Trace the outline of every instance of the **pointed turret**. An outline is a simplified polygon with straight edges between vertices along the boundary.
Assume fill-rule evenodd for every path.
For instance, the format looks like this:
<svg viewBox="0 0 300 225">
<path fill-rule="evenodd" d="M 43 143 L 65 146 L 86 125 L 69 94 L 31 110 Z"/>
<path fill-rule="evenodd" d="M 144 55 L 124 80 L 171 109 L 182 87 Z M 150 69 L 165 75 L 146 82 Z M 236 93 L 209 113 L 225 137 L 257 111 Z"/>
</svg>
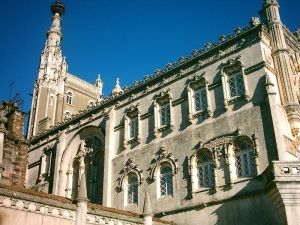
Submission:
<svg viewBox="0 0 300 225">
<path fill-rule="evenodd" d="M 60 115 L 56 116 L 54 112 L 60 113 L 61 109 L 56 108 L 62 105 L 64 92 L 65 82 L 68 67 L 67 65 L 66 58 L 63 56 L 60 43 L 62 39 L 61 22 L 61 17 L 65 11 L 64 5 L 61 2 L 55 1 L 50 8 L 53 15 L 52 19 L 52 23 L 48 31 L 44 49 L 41 55 L 37 80 L 34 87 L 33 94 L 30 117 L 28 132 L 28 138 L 29 138 L 44 130 L 48 129 L 55 124 L 55 120 L 62 117 Z M 46 121 L 44 123 L 40 123 L 41 119 Z"/>
<path fill-rule="evenodd" d="M 123 92 L 122 88 L 120 86 L 119 78 L 117 78 L 115 87 L 114 88 L 112 91 L 112 94 L 115 95 L 116 95 Z"/>
<path fill-rule="evenodd" d="M 261 12 L 263 19 L 264 23 L 268 26 L 271 38 L 272 54 L 276 71 L 277 80 L 281 102 L 286 112 L 287 117 L 290 124 L 291 129 L 293 136 L 299 136 L 300 128 L 300 109 L 297 97 L 297 85 L 294 84 L 292 75 L 293 75 L 291 59 L 289 53 L 285 36 L 285 31 L 283 25 L 281 21 L 278 0 L 263 0 L 263 8 Z"/>
<path fill-rule="evenodd" d="M 100 100 L 102 96 L 103 82 L 101 79 L 101 75 L 99 73 L 98 76 L 96 80 L 95 86 L 96 86 L 99 92 L 99 100 Z"/>
</svg>

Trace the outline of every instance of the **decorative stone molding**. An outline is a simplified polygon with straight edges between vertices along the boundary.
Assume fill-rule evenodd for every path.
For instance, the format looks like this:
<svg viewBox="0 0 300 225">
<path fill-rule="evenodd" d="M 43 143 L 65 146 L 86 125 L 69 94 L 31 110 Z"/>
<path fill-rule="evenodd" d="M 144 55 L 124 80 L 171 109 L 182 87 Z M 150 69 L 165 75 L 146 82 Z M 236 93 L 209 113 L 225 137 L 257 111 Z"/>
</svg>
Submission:
<svg viewBox="0 0 300 225">
<path fill-rule="evenodd" d="M 124 181 L 126 177 L 129 173 L 135 173 L 138 179 L 138 184 L 141 185 L 144 180 L 143 176 L 142 175 L 143 170 L 139 169 L 138 165 L 134 163 L 132 158 L 129 158 L 125 164 L 125 165 L 122 170 L 121 170 L 119 174 L 122 175 L 117 179 L 118 181 L 117 191 L 122 191 L 124 186 Z"/>
<path fill-rule="evenodd" d="M 189 112 L 188 117 L 189 117 L 189 121 L 191 124 L 194 123 L 194 119 L 200 116 L 201 115 L 206 114 L 210 117 L 212 116 L 210 100 L 210 97 L 208 87 L 208 83 L 206 77 L 205 78 L 206 72 L 202 72 L 201 74 L 196 74 L 189 82 L 187 86 L 188 93 L 188 97 L 189 105 L 188 103 L 189 108 Z M 198 88 L 200 87 L 198 86 L 202 86 L 205 88 L 206 100 L 206 109 L 198 111 L 196 110 L 195 99 L 195 89 Z"/>
<path fill-rule="evenodd" d="M 172 132 L 174 129 L 174 118 L 172 104 L 172 95 L 170 92 L 171 89 L 169 88 L 168 90 L 162 91 L 155 97 L 154 102 L 154 137 L 158 137 L 159 133 L 164 130 L 166 129 L 170 129 Z M 162 102 L 168 102 L 169 106 L 169 120 L 170 120 L 168 125 L 161 125 L 160 116 L 160 110 Z"/>
<path fill-rule="evenodd" d="M 156 178 L 156 176 L 155 176 L 157 168 L 161 163 L 166 162 L 171 163 L 169 164 L 173 167 L 172 168 L 173 175 L 177 174 L 177 173 L 179 170 L 179 168 L 177 164 L 178 160 L 179 159 L 174 159 L 173 154 L 171 153 L 167 153 L 167 149 L 164 147 L 160 147 L 160 149 L 155 153 L 155 157 L 151 162 L 153 165 L 152 164 L 150 168 L 150 173 L 148 179 L 147 177 L 147 182 L 150 183 L 154 182 Z"/>
<path fill-rule="evenodd" d="M 124 111 L 124 138 L 123 145 L 124 149 L 127 149 L 128 148 L 128 144 L 130 144 L 134 142 L 141 143 L 141 118 L 140 103 L 135 104 L 137 105 L 132 105 Z M 137 128 L 137 133 L 135 137 L 129 137 L 131 136 L 130 131 L 131 127 L 130 126 L 134 124 L 131 124 L 131 119 L 134 119 L 132 118 L 136 118 Z"/>
<path fill-rule="evenodd" d="M 226 63 L 221 63 L 221 71 L 220 69 L 224 98 L 224 104 L 225 110 L 228 110 L 230 104 L 232 104 L 237 98 L 242 97 L 246 97 L 244 98 L 248 101 L 250 97 L 249 96 L 248 86 L 246 81 L 245 70 L 243 62 L 241 60 L 241 55 L 240 55 L 235 58 L 230 59 L 225 62 Z M 237 96 L 231 97 L 230 95 L 230 91 L 228 81 L 228 76 L 227 71 L 235 67 L 238 67 L 240 71 L 242 74 L 244 88 L 244 92 L 241 96 Z"/>
</svg>

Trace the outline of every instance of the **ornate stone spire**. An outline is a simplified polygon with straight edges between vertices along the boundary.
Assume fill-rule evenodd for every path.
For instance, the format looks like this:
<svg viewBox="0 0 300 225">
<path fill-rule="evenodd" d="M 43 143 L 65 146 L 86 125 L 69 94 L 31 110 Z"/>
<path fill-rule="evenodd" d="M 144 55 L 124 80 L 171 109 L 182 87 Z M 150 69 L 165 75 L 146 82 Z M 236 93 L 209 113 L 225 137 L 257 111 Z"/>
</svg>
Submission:
<svg viewBox="0 0 300 225">
<path fill-rule="evenodd" d="M 114 88 L 112 91 L 112 94 L 115 95 L 123 92 L 122 88 L 120 86 L 119 78 L 117 78 L 115 87 Z"/>
<path fill-rule="evenodd" d="M 38 78 L 48 82 L 56 80 L 60 77 L 62 77 L 66 75 L 67 68 L 67 64 L 65 58 L 62 54 L 60 43 L 62 38 L 61 25 L 61 17 L 64 13 L 65 9 L 64 5 L 61 2 L 57 1 L 52 4 L 51 9 L 53 16 L 52 20 L 52 24 L 47 34 L 47 38 L 44 49 L 41 56 L 39 71 Z"/>
<path fill-rule="evenodd" d="M 101 79 L 101 75 L 99 73 L 98 76 L 96 80 L 95 86 L 98 88 L 99 92 L 99 100 L 102 96 L 103 82 Z"/>
</svg>

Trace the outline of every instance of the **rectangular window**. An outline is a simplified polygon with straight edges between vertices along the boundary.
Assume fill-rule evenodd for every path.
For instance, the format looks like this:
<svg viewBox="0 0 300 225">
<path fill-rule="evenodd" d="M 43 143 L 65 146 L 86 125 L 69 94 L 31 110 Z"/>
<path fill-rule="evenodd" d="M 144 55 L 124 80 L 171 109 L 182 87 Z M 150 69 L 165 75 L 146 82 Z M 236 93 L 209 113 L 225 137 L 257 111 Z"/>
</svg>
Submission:
<svg viewBox="0 0 300 225">
<path fill-rule="evenodd" d="M 254 156 L 253 152 L 245 152 L 241 153 L 236 156 L 236 161 L 237 173 L 238 177 L 246 177 L 253 176 L 255 173 L 255 168 L 254 159 L 253 161 Z"/>
<path fill-rule="evenodd" d="M 229 89 L 230 97 L 236 97 L 244 95 L 245 91 L 244 83 L 243 79 L 243 75 L 241 71 L 238 71 L 234 72 L 228 73 L 228 79 Z"/>
<path fill-rule="evenodd" d="M 130 139 L 134 139 L 137 138 L 138 134 L 138 116 L 135 116 L 129 119 L 130 120 L 129 123 Z"/>
<path fill-rule="evenodd" d="M 165 126 L 170 124 L 170 106 L 169 102 L 166 102 L 160 105 L 160 126 Z"/>
<path fill-rule="evenodd" d="M 203 87 L 198 87 L 198 88 L 194 90 L 194 97 L 195 109 L 196 113 L 198 111 L 204 111 L 206 110 L 208 106 L 207 101 L 207 97 L 206 88 L 202 86 Z"/>
</svg>

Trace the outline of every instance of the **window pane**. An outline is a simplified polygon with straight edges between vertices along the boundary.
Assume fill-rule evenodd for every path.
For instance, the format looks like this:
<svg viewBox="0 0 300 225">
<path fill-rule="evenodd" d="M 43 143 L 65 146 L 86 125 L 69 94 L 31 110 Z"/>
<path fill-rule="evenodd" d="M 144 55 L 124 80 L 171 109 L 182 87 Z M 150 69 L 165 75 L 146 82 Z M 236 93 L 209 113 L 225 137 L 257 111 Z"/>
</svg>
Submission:
<svg viewBox="0 0 300 225">
<path fill-rule="evenodd" d="M 128 205 L 133 204 L 137 204 L 138 202 L 138 180 L 136 176 L 134 175 L 132 175 L 128 177 L 128 191 L 127 196 L 128 200 L 127 198 Z"/>
<path fill-rule="evenodd" d="M 214 165 L 212 157 L 208 156 L 208 155 L 204 153 L 199 156 L 198 167 L 198 186 L 201 187 L 212 187 L 215 185 L 214 172 Z"/>
<path fill-rule="evenodd" d="M 230 95 L 232 97 L 239 96 L 243 95 L 245 90 L 244 87 L 243 74 L 239 71 L 231 74 L 229 74 L 229 76 L 228 80 Z"/>
<path fill-rule="evenodd" d="M 205 87 L 199 87 L 199 88 L 194 90 L 195 95 L 194 96 L 195 106 L 195 110 L 198 111 L 203 111 L 207 109 L 207 95 Z"/>
<path fill-rule="evenodd" d="M 256 173 L 256 169 L 255 165 L 253 147 L 250 145 L 242 143 L 241 143 L 237 146 L 236 147 L 236 163 L 237 173 L 238 177 L 247 177 L 254 176 Z"/>
<path fill-rule="evenodd" d="M 163 196 L 172 195 L 173 193 L 173 183 L 172 170 L 169 166 L 165 166 L 161 168 L 160 183 L 160 195 Z"/>
<path fill-rule="evenodd" d="M 138 133 L 138 117 L 136 116 L 132 118 L 130 118 L 129 126 L 130 134 L 130 138 L 132 139 L 137 137 Z"/>
<path fill-rule="evenodd" d="M 160 107 L 160 115 L 161 121 L 160 119 L 161 124 L 160 124 L 161 126 L 165 125 L 169 125 L 170 123 L 170 107 L 169 102 L 167 102 L 163 104 Z"/>
</svg>

